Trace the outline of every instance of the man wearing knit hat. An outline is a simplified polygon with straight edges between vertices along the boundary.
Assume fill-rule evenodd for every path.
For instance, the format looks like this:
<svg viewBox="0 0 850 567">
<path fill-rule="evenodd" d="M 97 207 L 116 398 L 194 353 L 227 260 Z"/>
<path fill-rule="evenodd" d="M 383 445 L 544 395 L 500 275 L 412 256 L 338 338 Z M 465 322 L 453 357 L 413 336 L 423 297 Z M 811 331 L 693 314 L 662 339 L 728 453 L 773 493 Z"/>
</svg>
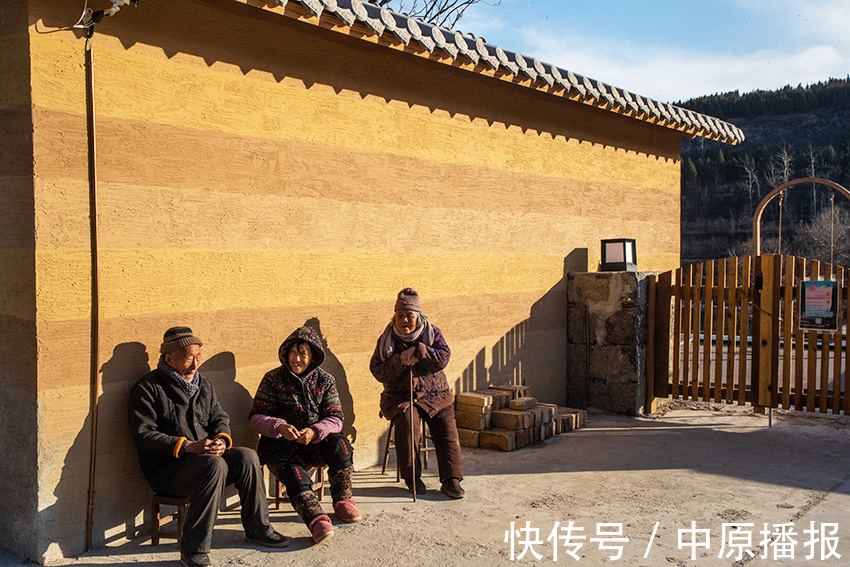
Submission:
<svg viewBox="0 0 850 567">
<path fill-rule="evenodd" d="M 160 349 L 161 355 L 157 368 L 140 379 L 131 389 L 129 401 L 129 416 L 143 474 L 154 491 L 161 494 L 181 497 L 190 496 L 190 503 L 180 545 L 181 563 L 184 567 L 197 567 L 211 565 L 209 554 L 213 529 L 219 508 L 223 487 L 235 484 L 241 501 L 241 518 L 247 541 L 268 547 L 283 547 L 289 542 L 270 526 L 264 481 L 256 452 L 248 448 L 232 446 L 228 416 L 217 401 L 212 385 L 197 372 L 200 363 L 202 343 L 188 327 L 172 327 L 165 332 Z"/>
</svg>

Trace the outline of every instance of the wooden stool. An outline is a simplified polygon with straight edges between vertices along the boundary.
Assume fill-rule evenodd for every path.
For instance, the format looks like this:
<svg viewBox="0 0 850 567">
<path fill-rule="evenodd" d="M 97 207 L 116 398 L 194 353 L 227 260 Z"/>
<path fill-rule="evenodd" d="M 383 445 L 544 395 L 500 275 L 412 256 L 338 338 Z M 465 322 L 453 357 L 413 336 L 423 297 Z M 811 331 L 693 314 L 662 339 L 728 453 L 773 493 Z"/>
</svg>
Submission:
<svg viewBox="0 0 850 567">
<path fill-rule="evenodd" d="M 179 540 L 181 539 L 186 519 L 190 497 L 174 497 L 157 494 L 154 494 L 152 499 L 151 522 L 151 535 L 152 545 L 159 545 L 160 538 L 171 538 Z M 166 505 L 175 506 L 177 510 L 175 514 L 164 516 L 160 515 L 160 505 Z M 167 524 L 174 520 L 176 515 L 177 525 L 175 530 L 161 530 L 161 524 Z"/>
<path fill-rule="evenodd" d="M 431 439 L 433 446 L 433 441 L 424 418 L 421 419 L 420 432 L 421 436 L 420 441 L 420 450 L 423 454 L 423 465 L 426 470 L 428 467 L 428 450 L 434 450 L 434 447 L 428 447 L 428 440 Z M 390 419 L 387 435 L 387 439 L 383 458 L 382 475 L 385 474 L 388 462 L 390 449 L 395 447 L 394 436 L 394 422 Z M 397 464 L 397 482 L 400 482 L 400 470 Z"/>
<path fill-rule="evenodd" d="M 307 472 L 312 475 L 316 471 L 316 478 L 313 484 L 313 490 L 317 495 L 319 501 L 322 501 L 324 493 L 324 472 L 325 466 L 319 467 L 311 467 Z M 275 509 L 279 511 L 281 502 L 290 501 L 283 486 L 281 481 L 275 477 Z M 270 474 L 274 476 L 274 472 Z"/>
</svg>

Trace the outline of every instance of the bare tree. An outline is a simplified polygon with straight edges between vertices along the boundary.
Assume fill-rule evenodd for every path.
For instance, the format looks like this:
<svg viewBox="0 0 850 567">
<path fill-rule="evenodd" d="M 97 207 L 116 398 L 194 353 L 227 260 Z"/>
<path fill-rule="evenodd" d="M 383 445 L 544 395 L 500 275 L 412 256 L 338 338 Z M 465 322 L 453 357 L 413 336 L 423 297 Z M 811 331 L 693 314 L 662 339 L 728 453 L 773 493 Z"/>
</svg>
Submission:
<svg viewBox="0 0 850 567">
<path fill-rule="evenodd" d="M 778 149 L 777 153 L 772 156 L 768 164 L 769 171 L 766 176 L 768 183 L 774 187 L 781 185 L 790 180 L 793 172 L 793 154 L 792 147 L 788 144 L 783 142 Z"/>
<path fill-rule="evenodd" d="M 847 267 L 850 266 L 850 214 L 846 207 L 835 206 L 822 209 L 808 224 L 801 222 L 797 225 L 794 234 L 794 243 L 792 247 L 796 255 L 828 262 L 833 258 L 835 264 Z"/>
<path fill-rule="evenodd" d="M 403 13 L 426 22 L 450 29 L 454 29 L 466 10 L 472 5 L 481 3 L 493 6 L 499 5 L 502 0 L 374 0 L 380 7 L 385 7 L 399 13 Z"/>
</svg>

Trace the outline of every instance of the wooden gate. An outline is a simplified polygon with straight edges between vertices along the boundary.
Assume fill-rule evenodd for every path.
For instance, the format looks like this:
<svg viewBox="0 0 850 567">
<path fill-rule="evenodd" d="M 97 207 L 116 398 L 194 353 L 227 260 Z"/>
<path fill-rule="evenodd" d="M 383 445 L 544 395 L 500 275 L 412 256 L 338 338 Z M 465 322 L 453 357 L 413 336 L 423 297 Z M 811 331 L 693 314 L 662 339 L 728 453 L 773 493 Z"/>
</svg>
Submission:
<svg viewBox="0 0 850 567">
<path fill-rule="evenodd" d="M 850 399 L 847 395 L 845 373 L 850 364 L 847 347 L 848 296 L 850 270 L 792 256 L 761 255 L 708 261 L 653 276 L 649 278 L 647 361 L 647 409 L 654 409 L 657 398 L 750 404 L 761 414 L 769 407 L 834 413 L 850 412 Z M 801 331 L 797 329 L 799 287 L 802 282 L 819 279 L 838 281 L 838 332 Z"/>
</svg>

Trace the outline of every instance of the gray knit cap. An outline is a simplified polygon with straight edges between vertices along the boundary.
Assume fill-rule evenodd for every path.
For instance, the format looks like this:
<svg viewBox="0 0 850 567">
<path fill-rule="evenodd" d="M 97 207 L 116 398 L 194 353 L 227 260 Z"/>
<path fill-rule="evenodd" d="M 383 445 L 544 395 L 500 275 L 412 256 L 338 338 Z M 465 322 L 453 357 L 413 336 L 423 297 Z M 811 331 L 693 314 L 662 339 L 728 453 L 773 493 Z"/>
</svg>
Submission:
<svg viewBox="0 0 850 567">
<path fill-rule="evenodd" d="M 403 289 L 399 292 L 394 311 L 409 310 L 421 313 L 422 310 L 418 293 L 412 288 L 408 287 Z"/>
<path fill-rule="evenodd" d="M 169 329 L 165 332 L 160 349 L 162 354 L 168 354 L 191 345 L 203 346 L 201 340 L 193 335 L 192 329 L 188 327 L 178 326 Z"/>
</svg>

